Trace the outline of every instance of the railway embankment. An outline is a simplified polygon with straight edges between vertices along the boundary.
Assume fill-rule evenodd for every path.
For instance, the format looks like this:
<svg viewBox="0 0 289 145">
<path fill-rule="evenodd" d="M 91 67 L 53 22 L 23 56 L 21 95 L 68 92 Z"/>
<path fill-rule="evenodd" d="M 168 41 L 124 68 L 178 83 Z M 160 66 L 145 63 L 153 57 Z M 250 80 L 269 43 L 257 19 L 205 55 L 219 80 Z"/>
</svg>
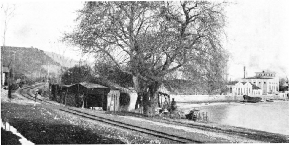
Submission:
<svg viewBox="0 0 289 145">
<path fill-rule="evenodd" d="M 1 101 L 1 110 L 2 118 L 6 119 L 9 123 L 19 130 L 20 133 L 28 139 L 37 144 L 45 144 L 50 143 L 54 144 L 59 143 L 86 143 L 84 144 L 93 143 L 176 143 L 171 141 L 153 136 L 143 134 L 136 131 L 131 131 L 121 128 L 109 125 L 63 112 L 59 111 L 56 105 L 45 105 L 41 103 L 34 105 L 33 101 L 24 98 L 16 94 L 15 93 L 12 101 Z M 83 112 L 100 117 L 141 127 L 177 135 L 204 143 L 224 143 L 265 142 L 288 142 L 288 138 L 274 134 L 268 134 L 260 132 L 248 131 L 238 128 L 198 123 L 194 123 L 170 119 L 151 118 L 131 116 L 124 114 L 111 114 L 99 111 L 77 108 L 73 108 L 74 110 Z M 271 137 L 270 139 L 266 139 L 266 136 Z M 59 108 L 64 106 L 58 105 Z"/>
<path fill-rule="evenodd" d="M 17 98 L 18 95 L 14 94 L 12 100 L 5 99 L 1 94 L 1 116 L 3 121 L 7 122 L 17 129 L 22 135 L 32 142 L 36 144 L 122 144 L 127 143 L 125 144 L 161 143 L 170 143 L 163 140 L 158 140 L 155 138 L 144 136 L 135 132 L 130 132 L 123 130 L 114 128 L 110 126 L 104 124 L 92 122 L 72 115 L 55 110 L 52 106 L 47 106 L 40 103 L 35 105 L 33 101 L 22 98 Z"/>
</svg>

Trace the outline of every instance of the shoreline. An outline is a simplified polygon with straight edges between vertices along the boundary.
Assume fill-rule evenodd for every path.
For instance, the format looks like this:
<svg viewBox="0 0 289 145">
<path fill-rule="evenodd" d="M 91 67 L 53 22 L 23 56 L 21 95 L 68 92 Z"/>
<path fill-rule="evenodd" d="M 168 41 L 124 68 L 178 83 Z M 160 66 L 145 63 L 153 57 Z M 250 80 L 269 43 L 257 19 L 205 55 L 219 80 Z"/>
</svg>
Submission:
<svg viewBox="0 0 289 145">
<path fill-rule="evenodd" d="M 211 100 L 207 101 L 176 101 L 177 103 L 190 104 L 203 104 L 203 105 L 207 104 L 211 104 L 224 103 L 224 104 L 229 103 L 242 103 L 240 104 L 245 103 L 251 103 L 249 102 L 245 102 L 242 100 Z M 287 98 L 287 100 L 281 99 L 269 99 L 271 100 L 279 102 L 280 101 L 289 101 Z M 263 100 L 259 102 L 256 103 L 265 102 L 267 102 Z"/>
</svg>

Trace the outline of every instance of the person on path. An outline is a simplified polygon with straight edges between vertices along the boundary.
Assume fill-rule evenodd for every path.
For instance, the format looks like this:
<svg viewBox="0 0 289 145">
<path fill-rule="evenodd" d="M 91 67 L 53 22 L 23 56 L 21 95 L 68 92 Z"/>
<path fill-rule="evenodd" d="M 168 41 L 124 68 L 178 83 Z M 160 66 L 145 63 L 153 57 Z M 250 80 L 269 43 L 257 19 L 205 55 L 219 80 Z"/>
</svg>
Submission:
<svg viewBox="0 0 289 145">
<path fill-rule="evenodd" d="M 38 95 L 38 90 L 36 90 L 35 95 L 35 99 L 34 97 L 35 101 L 35 103 Z"/>
<path fill-rule="evenodd" d="M 177 107 L 176 102 L 174 99 L 175 98 L 172 98 L 171 107 L 171 112 L 172 112 L 176 111 Z"/>
</svg>

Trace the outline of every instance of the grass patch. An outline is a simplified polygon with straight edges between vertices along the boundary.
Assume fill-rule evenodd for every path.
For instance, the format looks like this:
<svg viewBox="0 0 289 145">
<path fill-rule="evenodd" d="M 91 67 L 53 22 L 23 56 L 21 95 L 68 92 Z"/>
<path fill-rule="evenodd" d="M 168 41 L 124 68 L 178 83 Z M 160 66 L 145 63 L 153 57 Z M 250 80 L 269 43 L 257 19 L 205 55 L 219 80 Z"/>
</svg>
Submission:
<svg viewBox="0 0 289 145">
<path fill-rule="evenodd" d="M 1 103 L 1 113 L 2 119 L 8 122 L 18 130 L 21 134 L 34 143 L 39 144 L 96 144 L 100 143 L 107 144 L 121 144 L 125 142 L 120 141 L 122 140 L 105 137 L 105 135 L 100 132 L 96 133 L 91 130 L 85 129 L 79 126 L 71 124 L 66 120 L 62 118 L 56 116 L 55 113 L 51 110 L 48 111 L 39 106 L 34 107 L 30 105 L 22 105 L 10 103 Z"/>
</svg>

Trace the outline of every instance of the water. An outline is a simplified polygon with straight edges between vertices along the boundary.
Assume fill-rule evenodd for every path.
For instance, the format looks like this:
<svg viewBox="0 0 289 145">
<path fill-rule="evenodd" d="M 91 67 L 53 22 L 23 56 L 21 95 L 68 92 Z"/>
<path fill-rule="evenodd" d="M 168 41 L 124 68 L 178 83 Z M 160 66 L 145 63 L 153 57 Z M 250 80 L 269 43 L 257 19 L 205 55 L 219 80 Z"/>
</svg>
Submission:
<svg viewBox="0 0 289 145">
<path fill-rule="evenodd" d="M 220 124 L 235 126 L 253 129 L 282 134 L 289 135 L 289 101 L 279 101 L 275 102 L 248 103 L 243 104 L 241 103 L 219 103 L 206 105 L 184 104 L 178 104 L 182 110 L 186 113 L 195 107 L 199 107 L 202 112 L 208 112 L 209 116 L 209 121 L 214 122 Z"/>
</svg>

